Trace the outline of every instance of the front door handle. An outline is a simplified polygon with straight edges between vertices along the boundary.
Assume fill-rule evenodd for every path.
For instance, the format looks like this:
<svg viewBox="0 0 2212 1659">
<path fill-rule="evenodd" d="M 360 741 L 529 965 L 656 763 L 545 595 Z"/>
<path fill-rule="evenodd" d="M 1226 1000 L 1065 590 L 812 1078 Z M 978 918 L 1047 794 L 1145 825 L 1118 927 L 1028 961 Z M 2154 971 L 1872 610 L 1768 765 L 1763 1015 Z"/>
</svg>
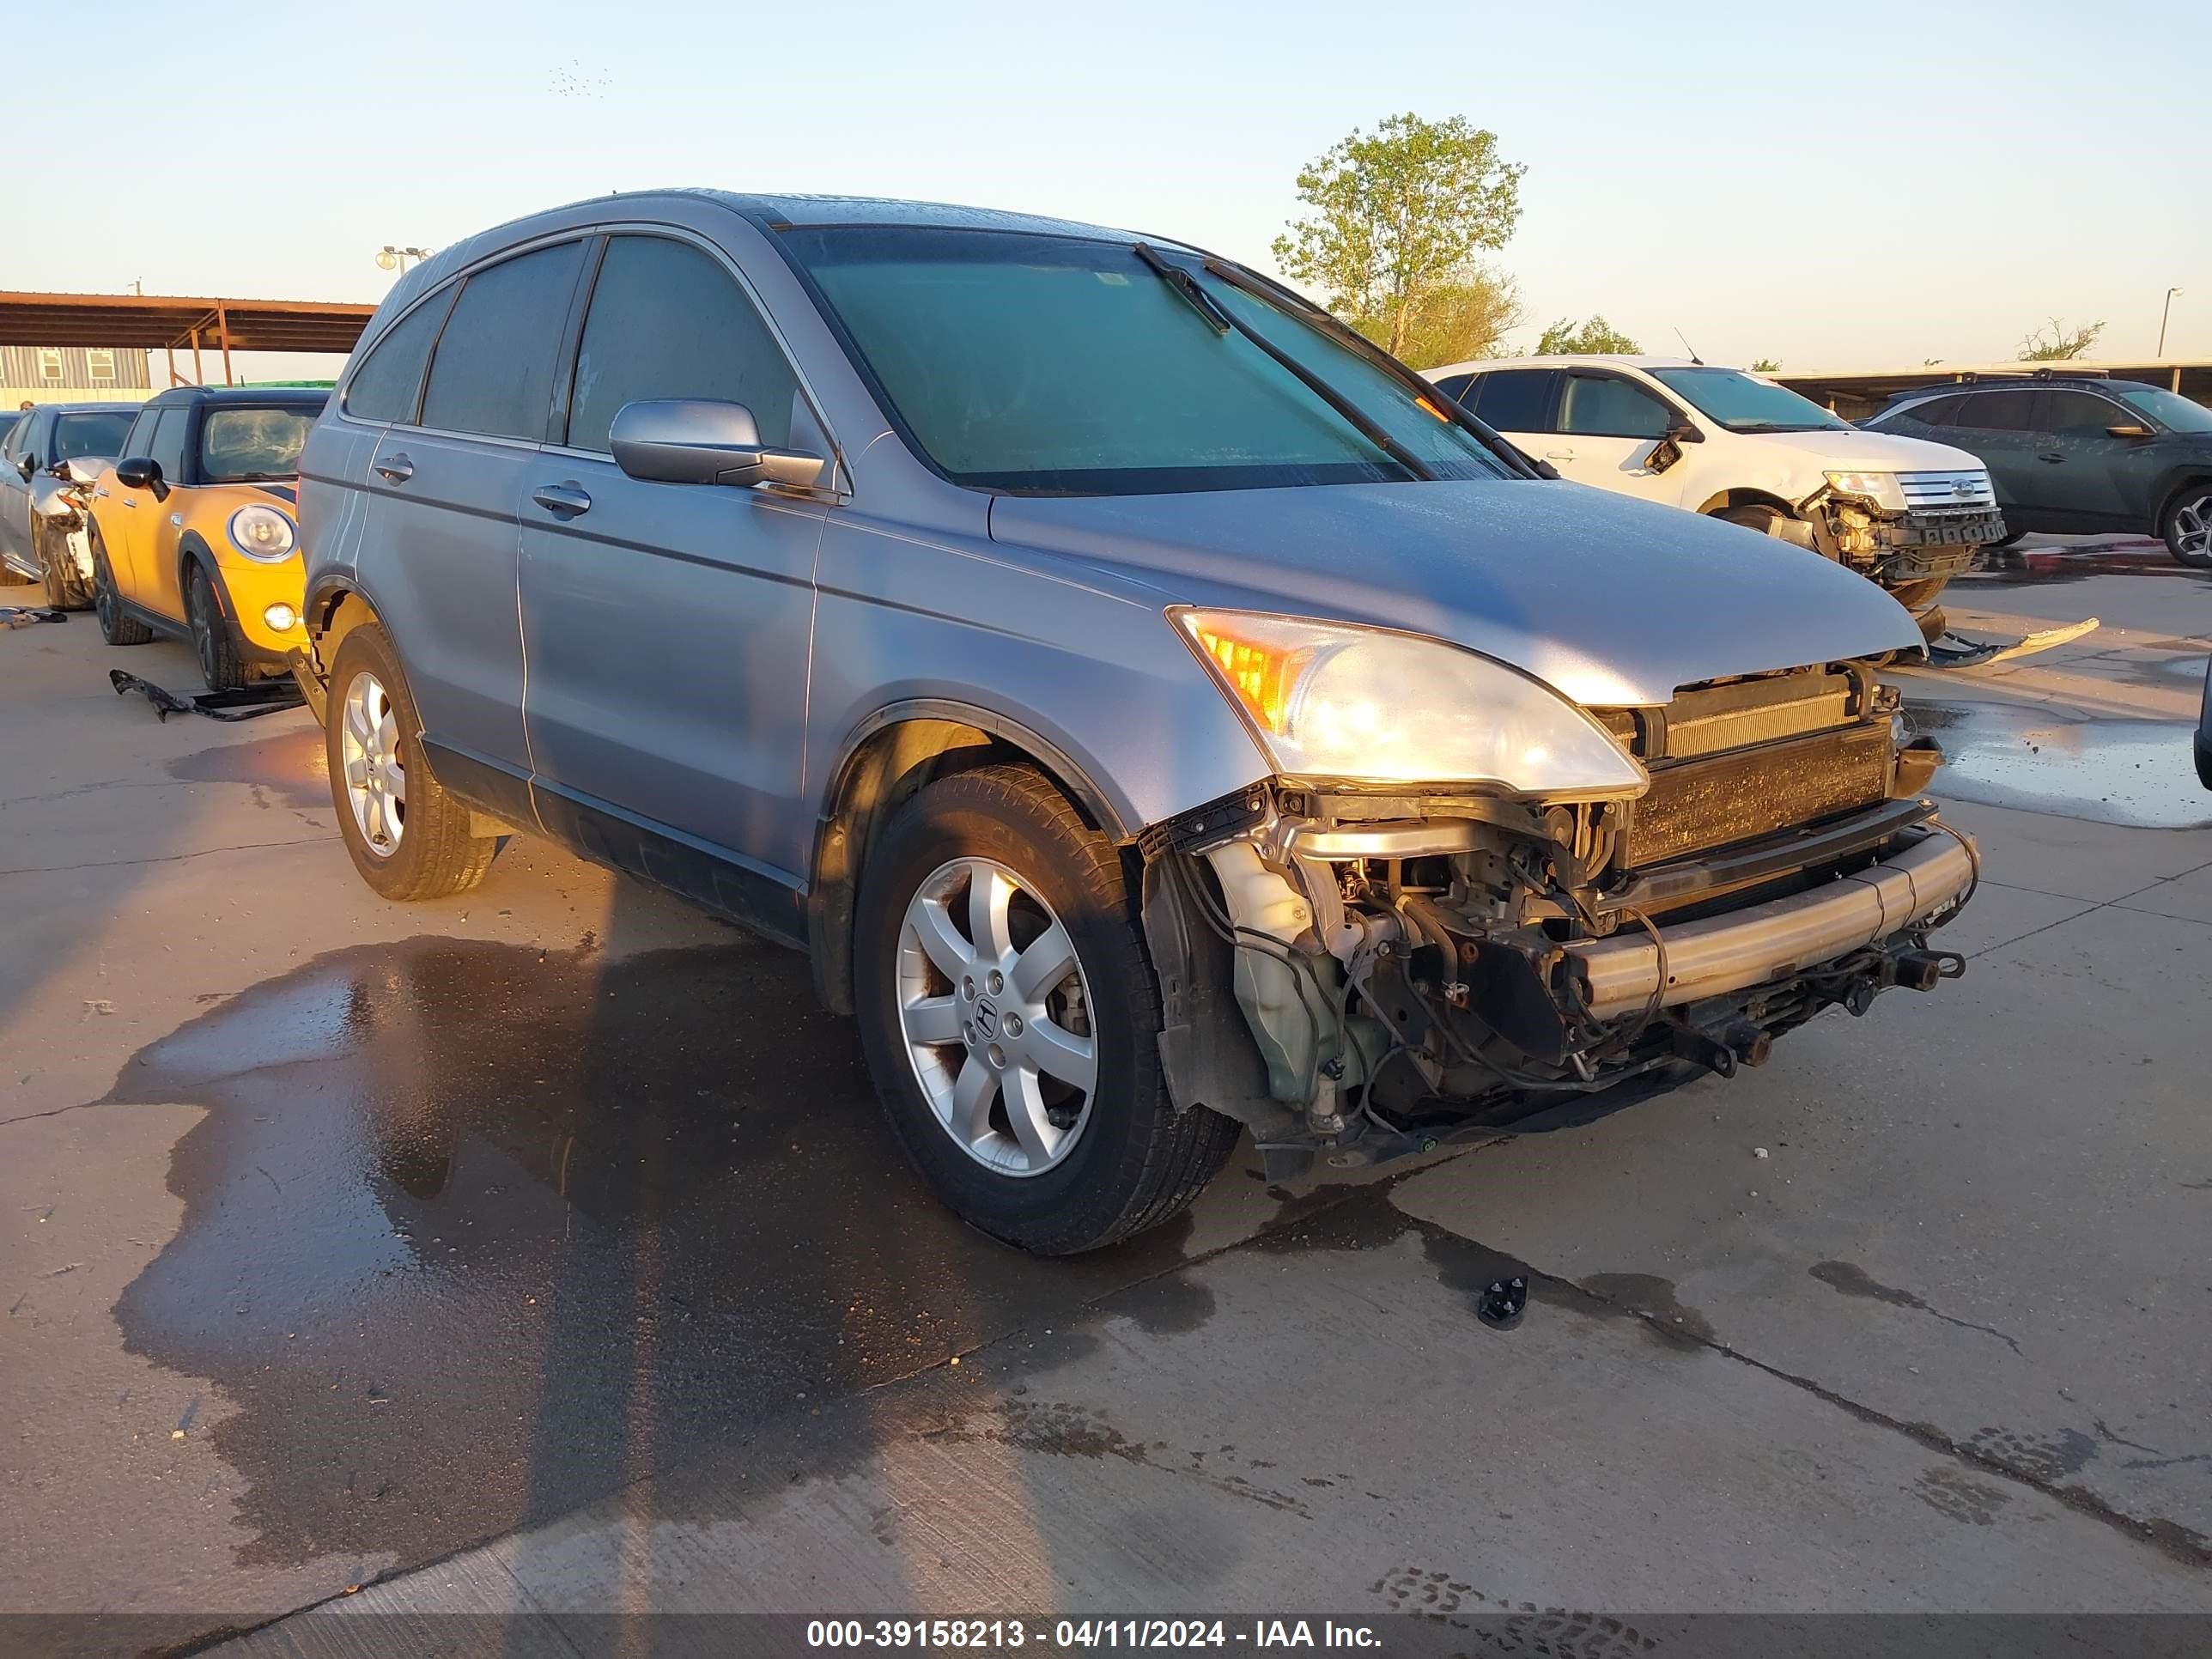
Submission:
<svg viewBox="0 0 2212 1659">
<path fill-rule="evenodd" d="M 2066 458 L 2063 453 L 2039 453 L 2038 459 L 2043 462 L 2051 464 L 2063 464 Z"/>
<path fill-rule="evenodd" d="M 565 519 L 578 516 L 589 510 L 592 501 L 587 492 L 574 482 L 542 485 L 533 491 L 532 501 L 556 516 Z"/>
<path fill-rule="evenodd" d="M 1571 448 L 1547 450 L 1544 453 L 1545 459 L 1557 460 L 1574 459 L 1576 453 Z"/>
<path fill-rule="evenodd" d="M 393 483 L 403 483 L 411 477 L 414 469 L 411 459 L 403 453 L 396 453 L 386 458 L 380 459 L 374 463 L 374 471 Z"/>
</svg>

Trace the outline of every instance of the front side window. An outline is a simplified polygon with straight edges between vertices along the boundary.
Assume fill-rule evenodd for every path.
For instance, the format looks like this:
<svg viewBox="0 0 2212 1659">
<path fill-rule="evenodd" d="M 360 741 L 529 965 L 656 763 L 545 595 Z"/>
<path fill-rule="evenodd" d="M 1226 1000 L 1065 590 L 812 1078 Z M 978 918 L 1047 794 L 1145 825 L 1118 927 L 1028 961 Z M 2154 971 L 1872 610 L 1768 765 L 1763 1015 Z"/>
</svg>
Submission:
<svg viewBox="0 0 2212 1659">
<path fill-rule="evenodd" d="M 1539 433 L 1548 429 L 1548 409 L 1553 390 L 1559 376 L 1558 370 L 1498 370 L 1480 375 L 1474 392 L 1470 410 L 1493 429 L 1502 432 Z"/>
<path fill-rule="evenodd" d="M 161 410 L 149 405 L 141 409 L 132 421 L 125 437 L 119 455 L 125 458 L 138 458 L 146 456 L 149 452 L 153 432 Z"/>
<path fill-rule="evenodd" d="M 348 383 L 343 403 L 348 413 L 364 420 L 411 424 L 416 421 L 424 372 L 456 291 L 450 289 L 419 305 L 382 335 Z"/>
<path fill-rule="evenodd" d="M 596 281 L 578 355 L 567 442 L 574 447 L 605 453 L 611 419 L 625 403 L 655 398 L 702 398 L 743 404 L 752 413 L 763 442 L 776 447 L 787 444 L 797 381 L 792 367 L 750 302 L 726 270 L 696 246 L 665 238 L 623 234 L 611 239 Z"/>
<path fill-rule="evenodd" d="M 80 457 L 118 457 L 131 421 L 126 411 L 90 411 L 61 416 L 56 422 L 52 455 L 48 459 L 47 465 Z"/>
<path fill-rule="evenodd" d="M 422 425 L 451 431 L 542 442 L 546 434 L 555 364 L 580 263 L 582 243 L 572 241 L 536 250 L 477 271 L 467 279 L 438 340 L 423 396 Z"/>
<path fill-rule="evenodd" d="M 1442 408 L 1288 306 L 1243 291 L 1182 252 L 1161 252 L 1204 296 L 1199 304 L 1143 261 L 1130 245 L 1077 237 L 908 227 L 804 228 L 781 232 L 782 249 L 808 277 L 908 441 L 957 483 L 1022 493 L 1121 494 L 1402 480 L 1416 474 L 1389 450 L 1395 444 L 1437 477 L 1499 478 L 1508 467 Z M 1360 418 L 1350 418 L 1244 333 L 1246 327 L 1323 383 Z M 1206 303 L 1241 326 L 1221 327 L 1201 310 Z"/>
<path fill-rule="evenodd" d="M 198 477 L 202 483 L 245 483 L 289 478 L 297 474 L 299 456 L 319 411 L 295 405 L 252 408 L 229 406 L 209 410 L 201 426 Z"/>
<path fill-rule="evenodd" d="M 185 482 L 185 438 L 191 410 L 183 406 L 173 406 L 161 410 L 148 446 L 148 455 L 158 465 L 162 481 L 173 486 Z"/>
<path fill-rule="evenodd" d="M 1690 367 L 1652 368 L 1652 376 L 1726 430 L 1746 434 L 1847 429 L 1846 423 L 1810 400 L 1783 386 L 1733 368 Z"/>
<path fill-rule="evenodd" d="M 2212 434 L 2212 410 L 2166 389 L 2135 383 L 2115 383 L 2112 389 L 2117 397 L 2136 413 L 2147 416 L 2168 430 L 2178 433 Z"/>
<path fill-rule="evenodd" d="M 1639 439 L 1663 437 L 1670 422 L 1670 411 L 1660 400 L 1626 381 L 1614 377 L 1569 374 L 1561 407 L 1558 430 L 1567 434 L 1609 436 Z"/>
</svg>

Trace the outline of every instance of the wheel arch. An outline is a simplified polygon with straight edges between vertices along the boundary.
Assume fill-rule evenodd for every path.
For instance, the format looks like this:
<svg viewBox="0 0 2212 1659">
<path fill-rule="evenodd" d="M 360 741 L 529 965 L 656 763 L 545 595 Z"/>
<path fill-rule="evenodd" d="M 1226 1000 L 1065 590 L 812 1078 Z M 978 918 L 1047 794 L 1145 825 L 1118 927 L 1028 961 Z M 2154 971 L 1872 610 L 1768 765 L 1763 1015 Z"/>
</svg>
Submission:
<svg viewBox="0 0 2212 1659">
<path fill-rule="evenodd" d="M 1716 492 L 1696 509 L 1700 515 L 1711 515 L 1733 507 L 1761 506 L 1771 507 L 1793 519 L 1798 516 L 1796 506 L 1767 490 L 1754 487 L 1739 486 Z"/>
<path fill-rule="evenodd" d="M 2161 537 L 2165 534 L 2167 518 L 2182 496 L 2193 489 L 2212 484 L 2212 464 L 2199 463 L 2179 468 L 2164 482 L 2155 498 L 2156 505 L 2152 519 L 2152 534 Z"/>
<path fill-rule="evenodd" d="M 317 582 L 306 597 L 302 609 L 303 621 L 308 638 L 310 663 L 318 677 L 326 682 L 337 651 L 346 635 L 367 623 L 381 623 L 381 616 L 372 598 L 352 580 L 332 576 Z"/>
<path fill-rule="evenodd" d="M 937 778 L 989 765 L 1020 763 L 1034 769 L 1063 794 L 1087 824 L 1121 848 L 1133 846 L 1134 835 L 1109 798 L 1065 750 L 1021 722 L 985 708 L 950 700 L 918 699 L 888 706 L 860 722 L 842 744 L 823 793 L 816 832 L 813 868 L 806 902 L 809 950 L 817 994 L 826 1006 L 839 1013 L 852 1013 L 853 932 L 860 879 L 874 842 L 896 808 Z"/>
</svg>

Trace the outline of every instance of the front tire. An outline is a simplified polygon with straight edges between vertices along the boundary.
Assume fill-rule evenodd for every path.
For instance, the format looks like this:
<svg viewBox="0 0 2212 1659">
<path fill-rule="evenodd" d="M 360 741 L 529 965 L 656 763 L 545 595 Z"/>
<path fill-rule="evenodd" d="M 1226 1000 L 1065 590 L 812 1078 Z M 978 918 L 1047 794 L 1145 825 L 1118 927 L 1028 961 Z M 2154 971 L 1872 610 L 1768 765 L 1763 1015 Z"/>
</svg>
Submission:
<svg viewBox="0 0 2212 1659">
<path fill-rule="evenodd" d="M 1118 854 L 1042 775 L 1024 766 L 994 766 L 938 781 L 906 802 L 885 829 L 864 871 L 856 920 L 854 995 L 865 1053 L 891 1125 L 920 1172 L 950 1207 L 980 1230 L 1040 1255 L 1067 1255 L 1103 1246 L 1165 1221 L 1188 1206 L 1231 1155 L 1237 1125 L 1203 1107 L 1179 1112 L 1168 1097 L 1158 1054 L 1160 997 Z"/>
<path fill-rule="evenodd" d="M 204 683 L 210 690 L 218 692 L 241 688 L 246 682 L 246 670 L 236 643 L 218 603 L 205 568 L 194 558 L 186 568 L 184 598 L 185 613 L 195 656 Z"/>
<path fill-rule="evenodd" d="M 1724 507 L 1711 516 L 1771 536 L 1775 534 L 1775 526 L 1788 517 L 1778 509 L 1768 506 L 1753 504 Z"/>
<path fill-rule="evenodd" d="M 94 611 L 103 639 L 109 646 L 125 647 L 146 643 L 155 637 L 151 629 L 124 611 L 105 544 L 95 521 L 88 531 L 94 566 L 93 598 Z"/>
<path fill-rule="evenodd" d="M 439 784 L 422 750 L 419 718 L 392 646 L 380 625 L 364 624 L 344 635 L 333 665 L 325 720 L 327 768 L 342 836 L 356 869 L 369 886 L 385 898 L 405 902 L 447 896 L 477 886 L 490 866 L 499 841 L 471 834 L 472 813 Z"/>
<path fill-rule="evenodd" d="M 2199 481 L 2185 486 L 2167 507 L 2160 529 L 2172 559 L 2190 568 L 2212 569 L 2212 481 Z"/>
</svg>

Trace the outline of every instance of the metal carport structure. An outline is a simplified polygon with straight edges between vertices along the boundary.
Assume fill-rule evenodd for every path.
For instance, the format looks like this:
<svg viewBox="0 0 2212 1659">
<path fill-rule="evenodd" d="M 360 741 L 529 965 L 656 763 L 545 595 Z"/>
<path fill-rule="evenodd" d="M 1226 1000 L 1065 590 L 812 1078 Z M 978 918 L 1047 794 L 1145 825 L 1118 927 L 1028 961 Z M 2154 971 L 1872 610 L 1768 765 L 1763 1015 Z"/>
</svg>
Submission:
<svg viewBox="0 0 2212 1659">
<path fill-rule="evenodd" d="M 205 384 L 203 350 L 212 348 L 222 355 L 224 384 L 232 384 L 231 355 L 234 350 L 349 353 L 375 308 L 374 304 L 254 299 L 0 291 L 0 345 L 161 349 L 167 356 L 170 385 L 190 383 L 176 369 L 176 353 L 180 347 L 192 352 L 192 381 Z"/>
</svg>

